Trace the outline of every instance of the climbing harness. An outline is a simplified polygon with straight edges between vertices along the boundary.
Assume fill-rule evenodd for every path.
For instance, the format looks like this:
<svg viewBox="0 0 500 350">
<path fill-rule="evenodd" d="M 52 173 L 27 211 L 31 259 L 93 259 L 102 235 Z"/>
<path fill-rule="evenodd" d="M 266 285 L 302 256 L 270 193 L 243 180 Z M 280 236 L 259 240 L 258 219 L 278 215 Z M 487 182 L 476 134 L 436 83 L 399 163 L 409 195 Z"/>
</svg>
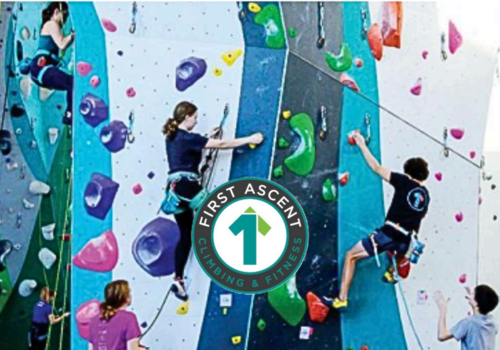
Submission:
<svg viewBox="0 0 500 350">
<path fill-rule="evenodd" d="M 319 136 L 321 140 L 325 140 L 327 135 L 327 115 L 326 117 L 327 110 L 325 106 L 321 106 L 319 111 L 320 127 Z"/>
<path fill-rule="evenodd" d="M 318 2 L 317 6 L 318 12 L 318 33 L 317 46 L 320 50 L 324 46 L 326 38 L 324 23 L 324 2 Z"/>
<path fill-rule="evenodd" d="M 134 143 L 135 139 L 135 137 L 133 133 L 133 126 L 135 118 L 133 109 L 129 114 L 129 124 L 127 130 L 127 141 L 130 143 Z"/>
<path fill-rule="evenodd" d="M 365 9 L 363 7 L 361 10 L 362 29 L 362 38 L 365 39 L 367 38 L 368 31 L 367 18 L 367 13 Z"/>
<path fill-rule="evenodd" d="M 131 24 L 129 28 L 129 32 L 132 34 L 134 34 L 136 30 L 136 23 L 137 7 L 137 3 L 135 0 L 132 5 L 132 17 Z"/>
<path fill-rule="evenodd" d="M 176 183 L 183 179 L 199 183 L 201 178 L 198 174 L 189 172 L 177 172 L 169 175 L 167 182 L 165 198 L 161 205 L 160 210 L 167 215 L 174 214 L 178 214 L 183 212 L 187 209 L 196 210 L 208 194 L 205 188 L 202 188 L 198 194 L 191 199 L 179 195 L 175 193 Z M 188 208 L 181 206 L 182 202 L 188 203 Z"/>
<path fill-rule="evenodd" d="M 448 129 L 446 128 L 444 128 L 443 139 L 443 143 L 444 147 L 443 152 L 445 156 L 445 157 L 449 157 L 448 137 Z"/>
</svg>

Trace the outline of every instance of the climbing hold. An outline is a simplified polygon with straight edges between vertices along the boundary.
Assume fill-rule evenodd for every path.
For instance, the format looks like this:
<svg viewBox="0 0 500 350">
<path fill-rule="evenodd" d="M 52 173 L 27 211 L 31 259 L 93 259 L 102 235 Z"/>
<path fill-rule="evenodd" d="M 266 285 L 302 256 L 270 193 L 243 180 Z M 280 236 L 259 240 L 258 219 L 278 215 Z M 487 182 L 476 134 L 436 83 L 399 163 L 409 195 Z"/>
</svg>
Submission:
<svg viewBox="0 0 500 350">
<path fill-rule="evenodd" d="M 422 53 L 422 57 L 423 59 L 427 59 L 428 55 L 428 51 L 426 50 L 425 49 Z"/>
<path fill-rule="evenodd" d="M 100 301 L 96 299 L 92 299 L 82 304 L 77 308 L 75 317 L 76 319 L 77 327 L 79 335 L 84 339 L 89 340 L 90 338 L 90 325 L 92 320 L 100 314 Z"/>
<path fill-rule="evenodd" d="M 322 302 L 321 299 L 312 292 L 308 292 L 306 296 L 308 308 L 309 310 L 309 314 L 311 321 L 321 323 L 325 320 L 327 316 L 329 311 L 329 307 Z"/>
<path fill-rule="evenodd" d="M 293 116 L 290 120 L 290 128 L 300 137 L 300 143 L 293 154 L 286 158 L 285 158 L 284 162 L 288 169 L 297 175 L 304 176 L 308 175 L 314 169 L 316 155 L 315 148 L 315 140 L 314 125 L 309 115 L 305 113 L 300 113 Z"/>
<path fill-rule="evenodd" d="M 383 2 L 381 10 L 381 21 L 380 19 L 381 27 L 381 31 L 384 45 L 390 47 L 400 48 L 401 44 L 401 36 L 403 17 L 403 7 L 402 2 Z"/>
<path fill-rule="evenodd" d="M 180 306 L 177 309 L 177 314 L 182 315 L 186 315 L 188 313 L 189 309 L 189 302 L 187 301 L 183 302 L 182 302 Z"/>
<path fill-rule="evenodd" d="M 470 151 L 469 155 L 471 159 L 474 159 L 476 155 L 476 152 L 474 151 Z"/>
<path fill-rule="evenodd" d="M 99 86 L 100 84 L 100 78 L 97 76 L 95 75 L 91 77 L 90 81 L 90 85 L 95 88 Z"/>
<path fill-rule="evenodd" d="M 248 4 L 248 8 L 250 12 L 255 13 L 257 13 L 261 11 L 261 7 L 256 3 L 254 2 L 252 2 Z"/>
<path fill-rule="evenodd" d="M 140 325 L 141 328 L 147 328 L 148 324 L 148 323 L 144 321 L 144 323 L 143 321 Z"/>
<path fill-rule="evenodd" d="M 361 350 L 369 350 L 369 347 L 365 345 L 364 344 L 361 348 Z"/>
<path fill-rule="evenodd" d="M 460 212 L 456 214 L 455 217 L 456 221 L 458 222 L 462 222 L 464 218 L 464 216 L 462 212 Z"/>
<path fill-rule="evenodd" d="M 349 173 L 348 171 L 339 175 L 339 181 L 342 186 L 344 186 L 348 183 L 349 179 Z"/>
<path fill-rule="evenodd" d="M 459 140 L 464 136 L 465 130 L 461 128 L 454 128 L 450 130 L 451 135 L 456 139 Z"/>
<path fill-rule="evenodd" d="M 410 90 L 413 95 L 418 96 L 421 94 L 422 88 L 422 79 L 420 78 L 419 77 L 417 81 L 414 85 Z"/>
<path fill-rule="evenodd" d="M 115 197 L 118 190 L 119 184 L 102 174 L 94 173 L 85 190 L 84 199 L 85 208 L 88 214 L 102 220 L 104 219 L 111 208 Z"/>
<path fill-rule="evenodd" d="M 120 50 L 116 53 L 120 56 L 123 56 L 123 51 Z"/>
<path fill-rule="evenodd" d="M 360 90 L 355 80 L 345 73 L 342 73 L 340 77 L 340 82 L 350 88 L 356 92 L 360 92 Z"/>
<path fill-rule="evenodd" d="M 49 241 L 54 239 L 55 223 L 53 223 L 42 227 L 42 236 L 43 236 L 45 240 L 49 240 Z"/>
<path fill-rule="evenodd" d="M 244 52 L 240 49 L 236 49 L 238 50 L 231 51 L 224 53 L 221 57 L 222 59 L 229 67 L 233 65 L 236 61 L 242 54 Z"/>
<path fill-rule="evenodd" d="M 80 104 L 79 109 L 80 112 L 86 122 L 94 128 L 108 118 L 108 107 L 103 100 L 89 93 L 85 95 Z"/>
<path fill-rule="evenodd" d="M 356 141 L 354 137 L 356 133 L 359 133 L 359 130 L 355 130 L 351 131 L 348 135 L 348 143 L 353 146 L 356 145 Z"/>
<path fill-rule="evenodd" d="M 273 170 L 273 176 L 276 178 L 280 178 L 284 175 L 283 166 L 281 165 L 277 167 Z"/>
<path fill-rule="evenodd" d="M 322 196 L 325 201 L 330 202 L 335 200 L 336 198 L 336 189 L 332 182 L 328 177 L 323 183 L 322 188 Z"/>
<path fill-rule="evenodd" d="M 28 209 L 33 209 L 35 206 L 35 204 L 30 202 L 26 199 L 24 197 L 23 201 L 23 205 L 25 209 L 30 210 Z"/>
<path fill-rule="evenodd" d="M 114 120 L 108 125 L 102 128 L 100 133 L 100 137 L 101 141 L 106 148 L 112 153 L 116 153 L 124 149 L 127 141 L 128 129 L 126 125 L 121 121 Z"/>
<path fill-rule="evenodd" d="M 363 62 L 362 59 L 358 58 L 357 59 L 356 57 L 355 62 L 356 67 L 361 68 L 363 66 Z"/>
<path fill-rule="evenodd" d="M 12 252 L 13 246 L 11 241 L 9 240 L 0 240 L 0 272 L 4 271 L 7 267 L 7 259 L 8 255 Z"/>
<path fill-rule="evenodd" d="M 372 54 L 376 59 L 380 61 L 382 57 L 383 53 L 383 44 L 382 33 L 380 28 L 377 23 L 373 24 L 372 24 L 368 32 L 368 40 L 369 44 Z"/>
<path fill-rule="evenodd" d="M 285 138 L 281 137 L 280 139 L 279 137 L 278 144 L 278 148 L 283 149 L 288 148 L 290 144 Z"/>
<path fill-rule="evenodd" d="M 241 343 L 242 337 L 240 336 L 234 336 L 231 338 L 233 345 L 237 345 Z"/>
<path fill-rule="evenodd" d="M 46 101 L 51 97 L 54 92 L 55 91 L 44 87 L 39 87 L 39 99 L 41 102 L 45 102 Z"/>
<path fill-rule="evenodd" d="M 290 38 L 295 38 L 297 36 L 297 32 L 295 28 L 291 27 L 288 30 L 288 34 Z"/>
<path fill-rule="evenodd" d="M 59 133 L 59 129 L 57 128 L 49 128 L 48 131 L 49 140 L 49 144 L 53 145 L 54 144 L 55 144 L 58 138 Z"/>
<path fill-rule="evenodd" d="M 155 175 L 156 174 L 152 171 L 150 171 L 147 176 L 149 179 L 153 179 Z"/>
<path fill-rule="evenodd" d="M 12 150 L 11 135 L 10 131 L 4 129 L 0 129 L 0 150 L 3 155 L 6 156 L 10 154 Z"/>
<path fill-rule="evenodd" d="M 449 41 L 448 39 L 450 53 L 451 52 L 453 54 L 462 46 L 463 40 L 461 33 L 458 30 L 454 23 L 450 20 L 449 23 Z"/>
<path fill-rule="evenodd" d="M 118 244 L 113 231 L 109 230 L 99 236 L 88 241 L 82 249 L 77 253 L 73 259 L 73 264 L 83 269 L 99 272 L 107 272 L 111 271 L 115 268 L 119 258 Z"/>
<path fill-rule="evenodd" d="M 443 176 L 441 172 L 439 172 L 435 174 L 435 178 L 439 181 L 442 181 L 442 178 Z"/>
<path fill-rule="evenodd" d="M 232 305 L 232 294 L 220 294 L 219 306 L 222 307 L 231 307 Z"/>
<path fill-rule="evenodd" d="M 57 258 L 55 254 L 50 250 L 49 249 L 44 247 L 40 251 L 38 255 L 39 259 L 44 267 L 48 270 L 52 267 L 55 262 Z"/>
<path fill-rule="evenodd" d="M 26 279 L 28 280 L 23 280 L 20 284 L 18 290 L 19 294 L 23 297 L 27 297 L 31 295 L 33 293 L 37 286 L 37 282 L 36 281 L 31 279 Z"/>
<path fill-rule="evenodd" d="M 278 49 L 285 47 L 285 35 L 279 8 L 275 4 L 271 4 L 264 7 L 254 18 L 254 22 L 255 24 L 263 26 L 266 40 L 266 44 L 269 48 Z"/>
<path fill-rule="evenodd" d="M 306 326 L 302 326 L 300 329 L 299 335 L 299 339 L 304 340 L 308 340 L 313 333 L 313 328 L 311 327 Z"/>
<path fill-rule="evenodd" d="M 33 180 L 30 184 L 29 186 L 29 190 L 31 194 L 38 195 L 45 195 L 49 193 L 50 191 L 50 186 L 42 182 L 35 180 Z"/>
<path fill-rule="evenodd" d="M 285 110 L 284 112 L 283 110 L 282 116 L 284 119 L 288 119 L 290 118 L 292 114 L 290 110 Z"/>
<path fill-rule="evenodd" d="M 266 329 L 266 323 L 263 319 L 259 319 L 257 323 L 257 326 L 258 330 L 262 332 L 263 331 Z"/>
<path fill-rule="evenodd" d="M 459 278 L 459 282 L 462 284 L 465 284 L 467 281 L 467 276 L 466 274 L 462 274 Z"/>
<path fill-rule="evenodd" d="M 223 315 L 227 315 L 227 308 L 223 308 L 223 312 L 222 310 Z"/>
<path fill-rule="evenodd" d="M 214 68 L 213 70 L 213 74 L 217 77 L 218 77 L 222 76 L 223 72 L 220 68 Z"/>
<path fill-rule="evenodd" d="M 298 325 L 302 320 L 306 312 L 306 303 L 301 297 L 296 287 L 296 278 L 295 275 L 285 283 L 278 287 L 268 292 L 268 300 L 270 305 L 289 325 L 294 326 Z"/>
<path fill-rule="evenodd" d="M 32 81 L 30 77 L 25 77 L 20 80 L 20 89 L 22 96 L 26 99 L 28 99 L 30 97 L 32 89 Z"/>
<path fill-rule="evenodd" d="M 28 40 L 30 38 L 31 34 L 29 28 L 25 26 L 21 29 L 20 34 L 23 40 Z"/>
<path fill-rule="evenodd" d="M 330 69 L 331 69 L 337 72 L 343 72 L 351 68 L 353 62 L 351 51 L 349 47 L 345 42 L 341 46 L 339 55 L 335 55 L 331 52 L 327 51 L 325 54 L 325 59 Z"/>
<path fill-rule="evenodd" d="M 77 71 L 80 76 L 87 76 L 90 72 L 92 70 L 92 66 L 91 64 L 86 62 L 81 61 L 77 63 Z"/>
<path fill-rule="evenodd" d="M 10 113 L 11 117 L 17 118 L 22 116 L 25 115 L 26 111 L 25 111 L 24 107 L 18 104 L 13 104 L 10 110 Z"/>
<path fill-rule="evenodd" d="M 72 236 L 68 233 L 66 233 L 62 235 L 62 240 L 65 241 L 69 241 L 71 237 Z"/>
<path fill-rule="evenodd" d="M 135 260 L 143 270 L 154 277 L 171 275 L 175 270 L 175 249 L 180 238 L 180 234 L 179 229 L 176 223 L 170 220 L 164 218 L 158 217 L 144 226 L 132 244 L 132 252 Z"/>
<path fill-rule="evenodd" d="M 133 188 L 133 190 L 132 188 L 134 194 L 136 195 L 140 194 L 143 190 L 141 184 L 136 184 Z"/>
<path fill-rule="evenodd" d="M 132 98 L 136 96 L 136 90 L 135 92 L 134 88 L 131 87 L 127 89 L 126 92 L 127 97 Z"/>
<path fill-rule="evenodd" d="M 117 28 L 114 23 L 110 20 L 105 18 L 102 18 L 101 21 L 102 24 L 105 29 L 110 32 L 116 32 Z"/>
<path fill-rule="evenodd" d="M 182 60 L 176 68 L 176 88 L 180 91 L 184 91 L 190 87 L 194 84 L 205 75 L 207 67 L 206 61 L 202 59 L 194 57 L 189 57 L 189 58 Z"/>
</svg>

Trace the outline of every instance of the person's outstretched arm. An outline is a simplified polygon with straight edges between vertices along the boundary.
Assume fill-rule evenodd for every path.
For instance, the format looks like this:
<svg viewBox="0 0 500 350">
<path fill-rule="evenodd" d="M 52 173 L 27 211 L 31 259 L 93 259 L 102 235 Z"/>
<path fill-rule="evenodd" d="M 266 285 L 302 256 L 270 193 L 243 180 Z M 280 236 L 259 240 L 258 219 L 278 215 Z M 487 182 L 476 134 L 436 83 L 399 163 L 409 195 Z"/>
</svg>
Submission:
<svg viewBox="0 0 500 350">
<path fill-rule="evenodd" d="M 391 172 L 390 170 L 382 166 L 378 161 L 372 154 L 366 144 L 364 137 L 357 131 L 354 136 L 357 145 L 360 149 L 368 166 L 384 180 L 390 183 Z"/>
<path fill-rule="evenodd" d="M 57 24 L 52 21 L 49 21 L 45 26 L 45 27 L 58 47 L 60 48 L 58 49 L 64 50 L 69 46 L 71 45 L 74 39 L 74 32 L 73 32 L 69 35 L 65 37 L 64 37 L 61 29 Z"/>
<path fill-rule="evenodd" d="M 438 340 L 442 342 L 446 341 L 453 338 L 453 336 L 450 331 L 447 327 L 446 322 L 447 308 L 449 300 L 444 297 L 441 291 L 437 291 L 434 295 L 434 298 L 439 310 L 438 331 Z"/>
<path fill-rule="evenodd" d="M 50 324 L 56 324 L 62 321 L 62 320 L 70 315 L 70 313 L 69 312 L 59 316 L 57 316 L 53 314 L 50 314 L 49 317 Z"/>
<path fill-rule="evenodd" d="M 210 138 L 206 144 L 204 148 L 207 149 L 232 149 L 249 144 L 253 144 L 257 145 L 263 142 L 263 135 L 260 133 L 256 133 L 246 137 L 234 139 L 223 139 L 221 140 Z"/>
</svg>

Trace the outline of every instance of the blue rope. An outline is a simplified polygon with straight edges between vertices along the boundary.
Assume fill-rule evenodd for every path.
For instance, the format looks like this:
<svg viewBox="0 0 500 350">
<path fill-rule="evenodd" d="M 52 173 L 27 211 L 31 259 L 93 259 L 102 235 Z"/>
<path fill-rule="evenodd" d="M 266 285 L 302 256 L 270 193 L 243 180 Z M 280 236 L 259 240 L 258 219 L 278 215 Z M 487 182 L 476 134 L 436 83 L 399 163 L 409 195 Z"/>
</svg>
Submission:
<svg viewBox="0 0 500 350">
<path fill-rule="evenodd" d="M 393 253 L 391 258 L 394 269 L 394 272 L 397 280 L 400 293 L 403 300 L 403 302 L 412 330 L 421 350 L 424 350 L 424 348 L 419 337 L 413 322 L 407 303 L 404 292 L 403 291 L 400 277 L 398 273 L 396 261 L 396 253 Z"/>
</svg>

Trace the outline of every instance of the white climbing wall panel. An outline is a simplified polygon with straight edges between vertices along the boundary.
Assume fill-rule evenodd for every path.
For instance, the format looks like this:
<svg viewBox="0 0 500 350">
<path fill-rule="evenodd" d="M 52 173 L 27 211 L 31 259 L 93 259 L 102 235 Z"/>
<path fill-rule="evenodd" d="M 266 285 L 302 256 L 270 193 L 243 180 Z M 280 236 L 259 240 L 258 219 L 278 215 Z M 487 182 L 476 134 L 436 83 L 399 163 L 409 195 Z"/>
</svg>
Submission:
<svg viewBox="0 0 500 350">
<path fill-rule="evenodd" d="M 382 60 L 377 63 L 378 84 L 380 105 L 389 111 L 381 111 L 382 164 L 401 173 L 406 158 L 420 156 L 428 160 L 430 167 L 430 176 L 427 183 L 431 196 L 430 211 L 421 228 L 421 237 L 427 246 L 420 263 L 412 266 L 410 276 L 402 285 L 414 323 L 425 348 L 454 349 L 458 345 L 453 342 L 438 344 L 436 333 L 438 312 L 432 297 L 435 290 L 440 290 L 451 298 L 448 320 L 450 326 L 468 314 L 468 306 L 464 298 L 464 285 L 476 285 L 477 277 L 479 215 L 478 211 L 480 170 L 474 165 L 480 163 L 494 69 L 496 62 L 496 49 L 494 43 L 480 40 L 485 28 L 468 26 L 461 22 L 463 17 L 455 17 L 453 10 L 440 8 L 434 3 L 408 3 L 404 2 L 401 49 L 385 47 Z M 448 22 L 451 18 L 464 38 L 464 43 L 453 56 L 446 45 L 449 57 L 444 62 L 441 58 L 440 36 L 443 31 L 448 33 Z M 430 137 L 442 142 L 444 127 L 465 129 L 465 134 L 460 141 L 449 136 L 449 145 L 466 159 L 461 158 L 453 153 L 448 157 L 443 156 L 443 148 Z M 408 348 L 413 350 L 418 348 L 407 317 L 401 296 L 398 291 L 398 297 Z M 380 3 L 369 3 L 373 23 L 378 22 Z M 410 92 L 418 78 L 422 78 L 422 90 L 419 97 Z M 391 186 L 385 185 L 384 190 L 386 208 L 389 204 L 393 194 Z M 429 135 L 424 135 L 405 123 L 395 118 L 391 112 Z M 427 295 L 427 300 L 419 302 L 417 296 L 421 290 Z M 428 51 L 427 60 L 422 57 L 422 51 Z M 464 219 L 460 222 L 456 219 L 461 213 Z M 490 22 L 493 28 L 499 27 Z"/>
<path fill-rule="evenodd" d="M 112 164 L 113 180 L 119 183 L 121 188 L 116 197 L 113 208 L 113 229 L 119 242 L 120 258 L 117 268 L 113 271 L 113 279 L 126 279 L 130 282 L 134 298 L 132 309 L 137 315 L 140 322 L 152 322 L 172 281 L 172 277 L 154 278 L 142 270 L 131 255 L 132 243 L 144 225 L 156 217 L 159 206 L 163 198 L 168 168 L 162 127 L 177 103 L 186 100 L 193 102 L 199 107 L 199 116 L 196 131 L 204 135 L 220 123 L 225 103 L 230 104 L 230 113 L 225 126 L 225 137 L 234 137 L 241 86 L 243 55 L 230 68 L 220 59 L 223 53 L 244 47 L 236 5 L 232 3 L 138 3 L 137 30 L 133 35 L 129 31 L 133 3 L 112 3 L 96 2 L 95 6 L 100 18 L 111 19 L 118 29 L 114 33 L 106 32 L 110 102 L 110 110 L 113 120 L 120 120 L 127 124 L 130 111 L 134 109 L 135 119 L 133 130 L 136 140 L 122 151 L 113 155 Z M 188 262 L 187 273 L 191 280 L 189 312 L 186 316 L 177 315 L 176 310 L 181 303 L 171 296 L 156 324 L 144 339 L 144 343 L 152 348 L 173 349 L 196 349 L 202 323 L 210 281 L 193 256 L 193 261 Z M 179 92 L 175 87 L 176 68 L 181 60 L 193 56 L 205 59 L 208 66 L 206 75 L 184 92 Z M 228 180 L 232 151 L 221 151 L 214 180 L 214 187 Z M 134 195 L 132 188 L 139 183 L 143 189 L 142 193 Z M 215 67 L 222 69 L 223 75 L 218 78 L 212 73 Z M 132 87 L 137 94 L 130 99 L 125 92 Z M 154 179 L 148 179 L 147 174 L 151 171 L 155 173 Z"/>
</svg>

